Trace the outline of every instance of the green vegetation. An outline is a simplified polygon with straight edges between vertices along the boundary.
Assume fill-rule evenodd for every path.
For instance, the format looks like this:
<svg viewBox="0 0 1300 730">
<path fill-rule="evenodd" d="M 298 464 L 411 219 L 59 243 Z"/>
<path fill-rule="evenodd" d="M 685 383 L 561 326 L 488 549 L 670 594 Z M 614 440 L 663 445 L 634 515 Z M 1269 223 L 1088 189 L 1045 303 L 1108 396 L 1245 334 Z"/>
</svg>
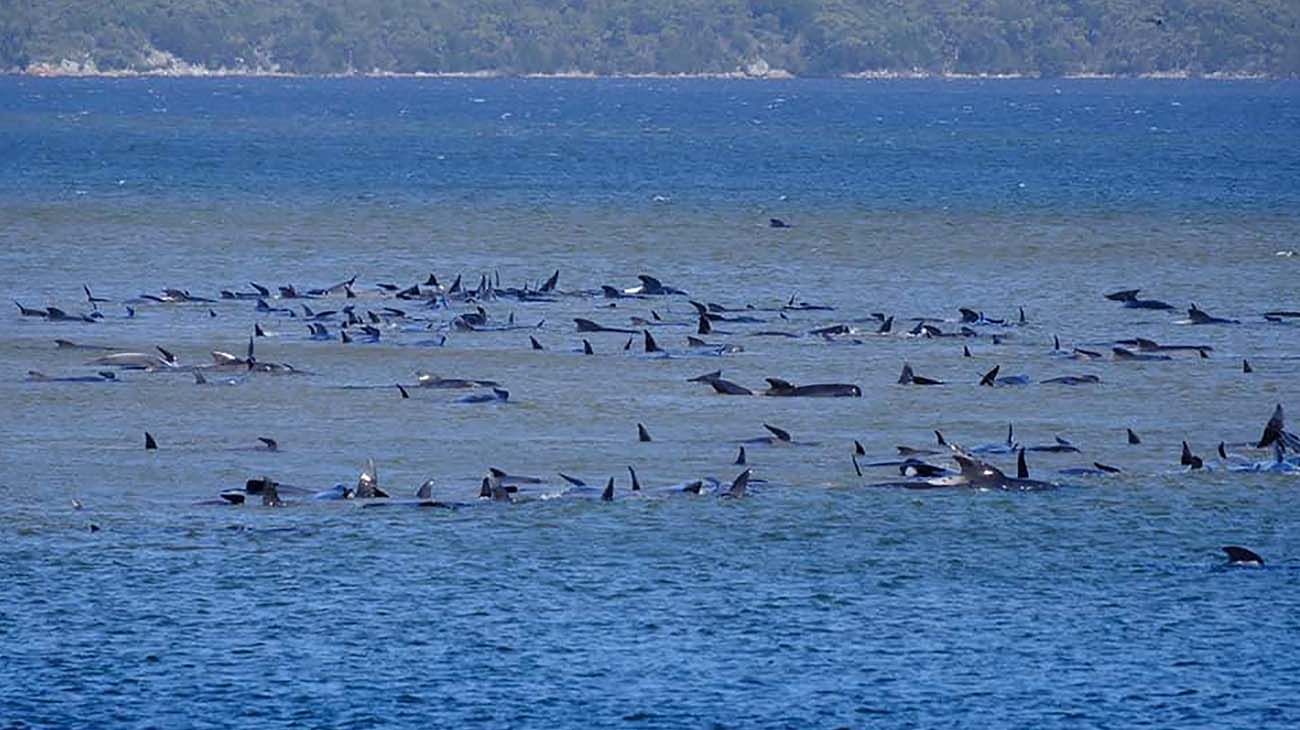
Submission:
<svg viewBox="0 0 1300 730">
<path fill-rule="evenodd" d="M 824 76 L 867 71 L 1060 75 L 1074 73 L 1131 74 L 1168 72 L 1300 75 L 1300 0 L 1 0 L 0 5 L 0 69 L 24 69 L 67 61 L 103 70 L 146 69 L 183 63 L 210 69 L 275 69 L 295 73 L 500 71 L 506 73 L 730 73 L 759 61 L 797 75 Z"/>
</svg>

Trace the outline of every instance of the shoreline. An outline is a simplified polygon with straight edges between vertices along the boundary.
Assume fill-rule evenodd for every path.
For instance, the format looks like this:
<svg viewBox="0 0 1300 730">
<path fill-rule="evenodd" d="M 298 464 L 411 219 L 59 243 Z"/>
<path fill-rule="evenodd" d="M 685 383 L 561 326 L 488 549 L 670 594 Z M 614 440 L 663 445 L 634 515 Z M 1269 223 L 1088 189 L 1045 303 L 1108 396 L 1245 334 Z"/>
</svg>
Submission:
<svg viewBox="0 0 1300 730">
<path fill-rule="evenodd" d="M 461 72 L 429 72 L 359 71 L 314 74 L 283 71 L 275 68 L 227 68 L 211 69 L 189 65 L 144 69 L 105 70 L 65 62 L 61 64 L 39 64 L 19 69 L 0 70 L 0 75 L 34 78 L 276 78 L 299 79 L 519 79 L 556 80 L 726 80 L 781 81 L 817 79 L 872 81 L 920 80 L 966 81 L 1043 80 L 1197 80 L 1220 81 L 1277 81 L 1296 80 L 1294 76 L 1276 76 L 1267 74 L 1218 72 L 1202 74 L 1185 71 L 1167 71 L 1136 74 L 1116 74 L 1083 72 L 1047 77 L 1031 73 L 979 73 L 933 72 L 918 70 L 874 70 L 844 73 L 832 76 L 798 76 L 783 70 L 774 70 L 764 73 L 750 73 L 743 71 L 687 73 L 619 73 L 607 74 L 578 71 L 550 73 L 518 73 L 488 70 Z"/>
</svg>

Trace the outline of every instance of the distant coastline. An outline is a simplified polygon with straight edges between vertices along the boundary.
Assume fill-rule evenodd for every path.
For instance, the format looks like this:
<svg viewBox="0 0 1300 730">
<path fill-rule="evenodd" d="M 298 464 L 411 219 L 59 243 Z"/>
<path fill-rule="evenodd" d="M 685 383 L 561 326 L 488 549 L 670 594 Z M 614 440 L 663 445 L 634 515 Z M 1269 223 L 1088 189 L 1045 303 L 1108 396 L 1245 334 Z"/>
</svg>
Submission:
<svg viewBox="0 0 1300 730">
<path fill-rule="evenodd" d="M 145 69 L 100 69 L 92 65 L 64 62 L 57 64 L 45 63 L 4 71 L 5 75 L 48 78 L 385 78 L 474 79 L 701 79 L 770 81 L 800 79 L 893 80 L 1005 80 L 1050 79 L 1076 80 L 1087 79 L 1218 80 L 1230 81 L 1251 80 L 1288 80 L 1296 77 L 1254 73 L 1215 72 L 1200 73 L 1184 70 L 1124 74 L 1081 72 L 1048 77 L 1035 73 L 977 73 L 887 69 L 860 71 L 828 76 L 799 76 L 783 70 L 682 73 L 600 73 L 577 71 L 550 73 L 520 73 L 498 70 L 439 72 L 352 71 L 339 73 L 305 73 L 285 71 L 277 68 L 208 68 L 187 64 Z"/>
</svg>

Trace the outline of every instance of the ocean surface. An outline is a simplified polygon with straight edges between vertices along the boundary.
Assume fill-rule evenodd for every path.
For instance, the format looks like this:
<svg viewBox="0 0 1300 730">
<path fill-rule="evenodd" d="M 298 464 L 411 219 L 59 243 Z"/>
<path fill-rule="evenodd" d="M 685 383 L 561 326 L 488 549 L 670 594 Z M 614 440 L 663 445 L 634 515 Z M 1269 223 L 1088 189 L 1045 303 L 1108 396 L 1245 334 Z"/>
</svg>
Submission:
<svg viewBox="0 0 1300 730">
<path fill-rule="evenodd" d="M 0 727 L 645 727 L 1296 728 L 1300 715 L 1300 476 L 1225 470 L 1216 445 L 1247 458 L 1276 403 L 1300 413 L 1300 320 L 1267 321 L 1264 311 L 1300 309 L 1300 255 L 1300 208 L 1300 83 L 1264 81 L 829 81 L 346 79 L 0 79 L 0 292 L 25 306 L 91 312 L 82 284 L 104 299 L 95 323 L 0 316 Z M 967 447 L 1003 442 L 1009 423 L 1025 446 L 1069 439 L 1079 453 L 1030 452 L 1031 475 L 1061 485 L 1039 492 L 866 488 L 900 477 L 888 467 L 853 472 L 855 439 L 871 461 L 891 459 L 898 445 L 935 448 L 934 430 Z M 431 478 L 434 496 L 463 509 L 374 509 L 287 493 L 285 509 L 207 503 L 261 475 L 314 491 L 355 481 L 368 458 L 397 502 Z M 560 294 L 549 303 L 485 297 L 489 332 L 449 327 L 474 304 L 398 300 L 377 285 L 490 281 L 534 289 L 557 269 Z M 116 383 L 31 382 L 26 373 L 89 377 L 101 352 L 55 347 L 55 338 L 140 352 L 173 351 L 182 368 L 121 372 Z M 766 378 L 858 384 L 862 398 L 729 398 L 686 379 L 720 368 L 726 378 L 760 391 Z M 319 310 L 401 308 L 375 343 L 309 337 L 301 304 Z M 796 444 L 745 446 L 755 481 L 745 499 L 679 495 L 670 487 L 709 476 L 729 485 L 740 442 L 766 435 L 764 423 L 790 431 Z M 270 299 L 295 317 L 218 297 L 221 290 L 327 287 L 355 276 L 355 298 Z M 744 347 L 722 356 L 686 347 L 697 321 L 690 299 L 741 309 L 763 323 L 716 322 L 708 341 Z M 300 374 L 191 372 L 216 350 L 242 356 L 256 322 L 258 362 L 292 363 Z M 516 505 L 479 503 L 480 480 L 489 467 L 545 479 Z M 410 388 L 418 372 L 500 382 L 508 403 L 457 403 L 469 390 Z M 1113 341 L 1135 337 L 1214 348 L 1157 362 L 1116 362 Z M 962 306 L 1011 323 L 975 327 L 978 337 L 904 337 L 920 316 L 954 333 Z M 573 317 L 640 331 L 643 318 L 669 356 L 643 353 L 641 334 L 577 333 Z M 633 288 L 644 273 L 689 294 L 606 300 L 599 287 Z M 1125 309 L 1102 294 L 1137 287 L 1175 311 Z M 1244 545 L 1266 557 L 1264 569 L 1227 568 L 1221 546 Z M 1018 388 L 975 385 L 992 366 L 1032 381 Z M 1240 324 L 1183 325 L 1190 303 Z M 1106 356 L 1075 361 L 1053 353 L 1053 338 Z M 903 362 L 944 387 L 897 385 Z M 1096 461 L 1123 469 L 1110 477 L 1060 474 Z M 1190 472 L 1178 462 L 1183 440 L 1212 468 Z M 178 288 L 215 303 L 139 300 Z M 1041 384 L 1060 375 L 1099 375 L 1099 385 Z M 897 317 L 893 336 L 875 336 L 874 312 Z M 840 323 L 861 333 L 828 339 L 807 333 Z M 562 495 L 561 471 L 592 486 Z M 630 495 L 627 466 L 635 467 L 646 494 Z M 593 498 L 612 475 L 615 501 Z M 793 300 L 834 309 L 782 308 Z"/>
</svg>

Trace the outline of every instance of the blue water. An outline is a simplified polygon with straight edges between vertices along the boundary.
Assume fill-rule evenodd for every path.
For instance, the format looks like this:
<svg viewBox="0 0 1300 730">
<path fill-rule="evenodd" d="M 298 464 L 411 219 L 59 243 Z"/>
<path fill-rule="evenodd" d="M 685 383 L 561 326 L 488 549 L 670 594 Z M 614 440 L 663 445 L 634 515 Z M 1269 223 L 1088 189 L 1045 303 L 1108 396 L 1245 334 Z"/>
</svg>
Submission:
<svg viewBox="0 0 1300 730">
<path fill-rule="evenodd" d="M 0 727 L 612 727 L 1293 727 L 1300 723 L 1300 483 L 1294 475 L 1187 472 L 1177 464 L 1182 440 L 1215 467 L 1218 442 L 1244 455 L 1276 404 L 1300 410 L 1300 323 L 1266 322 L 1263 311 L 1299 309 L 1300 230 L 1300 85 L 1295 82 L 1120 81 L 862 81 L 0 78 L 0 291 L 25 305 L 86 311 L 82 283 L 109 300 L 95 325 L 0 316 Z M 632 286 L 649 272 L 705 301 L 762 308 L 763 324 L 717 325 L 744 352 L 719 358 L 682 352 L 696 320 L 686 297 L 617 301 L 574 295 L 553 303 L 484 302 L 492 317 L 540 328 L 466 334 L 446 326 L 467 304 L 440 310 L 394 300 L 376 285 L 499 273 L 504 287 L 539 281 L 558 268 L 563 291 Z M 933 428 L 966 445 L 1000 442 L 1010 421 L 1027 445 L 1067 436 L 1082 454 L 1031 453 L 1032 473 L 1062 487 L 1038 493 L 865 489 L 889 470 L 856 477 L 849 459 L 854 439 L 880 459 L 900 445 L 933 446 Z M 386 329 L 378 345 L 310 341 L 301 317 L 256 314 L 250 301 L 123 306 L 138 294 L 176 286 L 204 296 L 261 285 L 327 286 L 356 274 L 358 298 L 307 302 L 316 309 L 404 307 L 418 326 Z M 134 351 L 173 350 L 185 366 L 210 362 L 209 350 L 241 353 L 255 321 L 273 334 L 257 342 L 260 360 L 293 363 L 310 376 L 231 375 L 237 384 L 197 386 L 189 372 L 122 372 L 120 384 L 35 383 L 24 374 L 91 375 L 93 352 L 55 348 L 55 337 Z M 460 510 L 363 509 L 356 502 L 224 507 L 201 503 L 258 475 L 315 488 L 353 482 L 368 457 L 396 498 L 433 478 L 437 498 L 475 504 Z M 968 339 L 754 337 L 758 329 L 803 333 L 870 314 L 955 318 L 958 305 L 1029 321 Z M 545 478 L 554 494 L 560 471 L 619 489 L 613 504 L 572 496 L 508 505 L 476 504 L 478 481 L 488 466 Z M 744 501 L 663 496 L 668 486 L 707 475 L 729 482 L 738 441 L 762 435 L 769 422 L 814 445 L 747 449 L 757 483 Z M 862 399 L 725 398 L 685 379 L 715 369 L 754 389 L 767 377 L 861 385 Z M 1148 364 L 1052 357 L 1052 337 L 1104 351 L 1121 336 L 1213 346 L 1211 355 Z M 512 392 L 509 404 L 457 405 L 462 392 L 348 388 L 414 382 L 416 370 L 499 381 Z M 655 311 L 668 323 L 654 330 L 674 359 L 623 351 L 625 335 L 575 333 L 573 316 L 625 328 Z M 1127 311 L 1100 295 L 1139 285 L 1176 312 Z M 1227 569 L 1219 547 L 1247 545 L 1266 556 L 1265 569 Z M 993 364 L 1036 381 L 1019 389 L 974 384 Z M 894 384 L 903 361 L 950 385 L 924 389 Z M 1179 325 L 1191 301 L 1240 325 Z M 1057 470 L 1099 461 L 1125 469 L 1115 477 L 1064 477 Z M 1099 386 L 1041 386 L 1041 378 L 1097 374 Z M 793 295 L 834 311 L 775 312 Z M 656 496 L 629 496 L 628 464 Z M 256 436 L 276 437 L 280 452 L 257 451 Z M 141 449 L 144 430 L 159 437 L 159 451 Z M 444 348 L 417 345 L 445 333 Z M 655 441 L 636 442 L 639 421 Z"/>
</svg>

